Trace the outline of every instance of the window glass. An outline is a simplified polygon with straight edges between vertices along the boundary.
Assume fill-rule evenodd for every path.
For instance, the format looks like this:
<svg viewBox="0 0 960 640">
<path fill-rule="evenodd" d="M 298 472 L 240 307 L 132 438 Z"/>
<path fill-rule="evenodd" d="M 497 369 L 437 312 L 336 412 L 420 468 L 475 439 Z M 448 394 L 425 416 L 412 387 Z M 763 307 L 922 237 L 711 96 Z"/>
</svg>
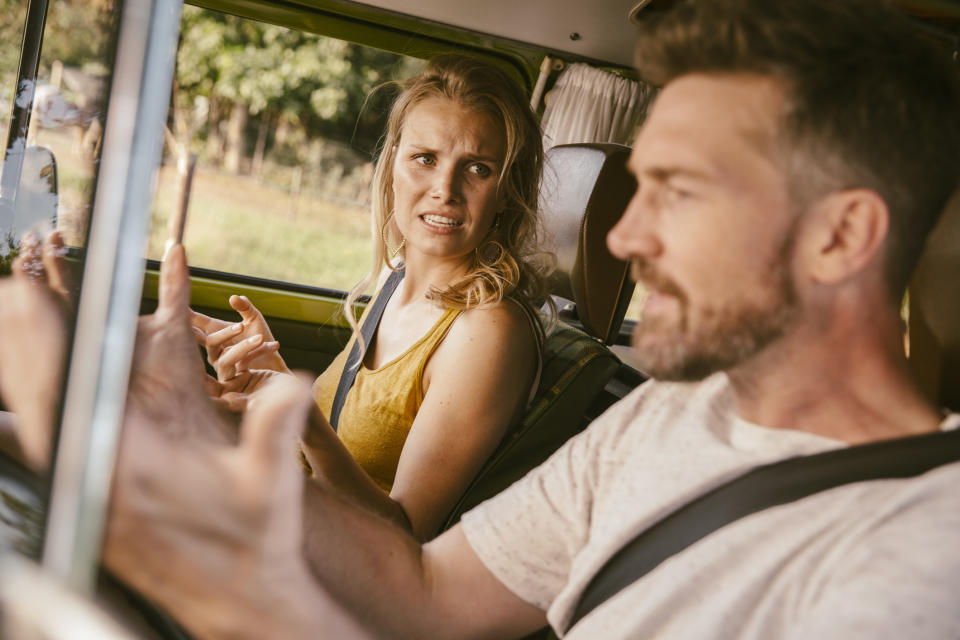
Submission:
<svg viewBox="0 0 960 640">
<path fill-rule="evenodd" d="M 48 9 L 33 105 L 26 142 L 27 147 L 42 147 L 52 153 L 56 168 L 56 185 L 55 220 L 37 214 L 36 200 L 30 198 L 32 182 L 50 176 L 43 167 L 31 167 L 31 156 L 27 157 L 18 196 L 15 235 L 31 229 L 43 236 L 53 223 L 70 246 L 81 246 L 84 242 L 92 203 L 94 180 L 102 138 L 114 25 L 116 19 L 113 0 L 53 0 Z M 16 77 L 16 63 L 14 59 L 11 72 Z"/>
<path fill-rule="evenodd" d="M 635 288 L 628 308 L 625 314 L 625 319 L 637 320 L 641 320 L 642 305 L 646 295 L 646 291 L 642 285 L 637 284 Z"/>
<path fill-rule="evenodd" d="M 6 275 L 19 250 L 20 234 L 30 230 L 43 239 L 55 226 L 69 246 L 83 245 L 93 200 L 94 178 L 99 156 L 117 20 L 115 0 L 50 0 L 43 33 L 26 33 L 29 46 L 41 45 L 35 86 L 23 85 L 18 93 L 18 71 L 28 7 L 28 0 L 0 0 L 0 96 L 2 136 L 6 148 L 9 138 L 11 153 L 3 155 L 4 188 L 0 207 L 0 275 Z M 0 551 L 8 546 L 34 557 L 39 556 L 45 517 L 44 508 L 45 480 L 26 472 L 5 447 L 0 455 Z M 19 109 L 30 108 L 29 128 L 25 131 L 11 131 L 15 99 Z M 65 258 L 73 288 L 79 283 L 81 265 L 76 251 Z M 0 402 L 0 437 L 7 435 L 15 419 Z M 16 169 L 13 180 L 7 183 L 7 171 Z"/>
<path fill-rule="evenodd" d="M 417 73 L 423 61 L 341 41 L 186 5 L 183 12 L 175 89 L 151 228 L 149 257 L 161 258 L 167 237 L 175 232 L 187 181 L 190 153 L 197 159 L 189 186 L 184 242 L 191 265 L 244 275 L 345 290 L 360 280 L 370 267 L 369 192 L 376 142 L 382 133 L 391 90 L 377 86 Z"/>
<path fill-rule="evenodd" d="M 0 0 L 0 15 L 4 16 L 0 23 L 0 110 L 0 129 L 3 133 L 4 141 L 8 130 L 15 92 L 19 55 L 27 6 L 27 0 Z M 4 161 L 0 157 L 0 165 Z"/>
</svg>

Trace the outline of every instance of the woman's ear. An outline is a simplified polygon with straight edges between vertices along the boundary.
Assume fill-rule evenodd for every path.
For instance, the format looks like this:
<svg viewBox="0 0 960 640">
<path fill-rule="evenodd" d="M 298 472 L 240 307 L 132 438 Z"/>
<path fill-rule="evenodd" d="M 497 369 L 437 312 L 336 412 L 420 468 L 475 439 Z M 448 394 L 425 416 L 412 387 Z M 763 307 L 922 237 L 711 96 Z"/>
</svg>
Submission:
<svg viewBox="0 0 960 640">
<path fill-rule="evenodd" d="M 889 229 L 889 210 L 884 200 L 874 191 L 867 189 L 852 189 L 830 193 L 813 205 L 807 213 L 809 217 L 805 227 L 801 254 L 807 272 L 816 283 L 833 284 L 851 277 L 860 272 L 876 258 L 880 256 Z"/>
</svg>

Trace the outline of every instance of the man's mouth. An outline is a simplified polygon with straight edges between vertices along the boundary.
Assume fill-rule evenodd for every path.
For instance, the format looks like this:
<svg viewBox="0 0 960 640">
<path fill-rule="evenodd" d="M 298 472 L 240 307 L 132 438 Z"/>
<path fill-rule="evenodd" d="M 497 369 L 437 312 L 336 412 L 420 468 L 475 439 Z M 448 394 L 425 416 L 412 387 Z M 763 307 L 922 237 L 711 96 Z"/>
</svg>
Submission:
<svg viewBox="0 0 960 640">
<path fill-rule="evenodd" d="M 686 298 L 680 288 L 674 281 L 653 268 L 647 264 L 634 262 L 631 266 L 631 275 L 633 280 L 641 287 L 645 289 L 647 293 L 647 297 L 672 297 L 682 301 Z"/>
</svg>

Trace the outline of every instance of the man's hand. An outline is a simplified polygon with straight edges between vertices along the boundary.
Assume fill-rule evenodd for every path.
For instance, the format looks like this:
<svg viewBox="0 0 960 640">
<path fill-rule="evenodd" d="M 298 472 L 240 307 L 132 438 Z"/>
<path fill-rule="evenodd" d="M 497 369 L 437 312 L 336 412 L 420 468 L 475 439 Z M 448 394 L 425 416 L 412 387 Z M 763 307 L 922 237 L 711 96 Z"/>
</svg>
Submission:
<svg viewBox="0 0 960 640">
<path fill-rule="evenodd" d="M 168 252 L 161 266 L 158 307 L 155 313 L 139 318 L 126 410 L 128 422 L 148 422 L 170 434 L 210 442 L 222 443 L 235 442 L 235 431 L 219 413 L 205 391 L 206 380 L 200 353 L 194 341 L 189 319 L 190 282 L 183 246 L 175 245 Z"/>
<path fill-rule="evenodd" d="M 49 468 L 54 428 L 63 372 L 66 340 L 66 317 L 74 302 L 70 289 L 68 272 L 63 257 L 65 250 L 60 234 L 53 230 L 44 243 L 32 233 L 25 234 L 21 240 L 19 254 L 12 266 L 13 276 L 0 281 L 0 376 L 0 396 L 11 413 L 0 417 L 0 447 L 19 458 L 38 473 Z"/>
<path fill-rule="evenodd" d="M 241 424 L 238 443 L 233 427 L 218 413 L 204 389 L 201 362 L 189 323 L 189 282 L 183 249 L 177 245 L 169 252 L 161 268 L 159 304 L 156 313 L 140 320 L 104 555 L 105 564 L 123 580 L 162 606 L 199 637 L 359 637 L 360 631 L 313 582 L 302 556 L 302 499 L 304 476 L 296 462 L 297 442 L 313 402 L 307 385 L 293 376 L 282 376 L 251 402 Z"/>
<path fill-rule="evenodd" d="M 105 564 L 122 579 L 169 611 L 197 637 L 301 638 L 314 637 L 363 638 L 363 634 L 314 582 L 302 557 L 302 499 L 304 475 L 294 462 L 298 438 L 312 401 L 307 384 L 292 376 L 284 376 L 252 404 L 244 417 L 237 447 L 172 437 L 162 424 L 155 424 L 147 417 L 128 414 L 114 487 L 114 496 L 105 547 Z"/>
<path fill-rule="evenodd" d="M 66 339 L 66 323 L 62 306 L 53 292 L 44 286 L 39 286 L 22 277 L 11 277 L 0 281 L 0 364 L 0 397 L 15 416 L 15 433 L 7 436 L 14 438 L 25 463 L 38 472 L 46 470 L 50 462 L 56 409 L 60 392 Z"/>
</svg>

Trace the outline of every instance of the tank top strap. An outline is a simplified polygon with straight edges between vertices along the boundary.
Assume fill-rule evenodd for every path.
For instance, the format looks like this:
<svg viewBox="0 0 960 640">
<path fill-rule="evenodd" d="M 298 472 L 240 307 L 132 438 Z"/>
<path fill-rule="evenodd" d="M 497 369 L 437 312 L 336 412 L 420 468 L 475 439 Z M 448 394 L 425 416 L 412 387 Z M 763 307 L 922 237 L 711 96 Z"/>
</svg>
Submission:
<svg viewBox="0 0 960 640">
<path fill-rule="evenodd" d="M 462 310 L 448 308 L 426 336 L 417 346 L 418 357 L 413 360 L 417 362 L 417 368 L 414 376 L 416 393 L 416 399 L 418 404 L 422 403 L 424 397 L 423 386 L 423 374 L 427 363 L 448 332 L 453 323 L 461 314 Z"/>
</svg>

